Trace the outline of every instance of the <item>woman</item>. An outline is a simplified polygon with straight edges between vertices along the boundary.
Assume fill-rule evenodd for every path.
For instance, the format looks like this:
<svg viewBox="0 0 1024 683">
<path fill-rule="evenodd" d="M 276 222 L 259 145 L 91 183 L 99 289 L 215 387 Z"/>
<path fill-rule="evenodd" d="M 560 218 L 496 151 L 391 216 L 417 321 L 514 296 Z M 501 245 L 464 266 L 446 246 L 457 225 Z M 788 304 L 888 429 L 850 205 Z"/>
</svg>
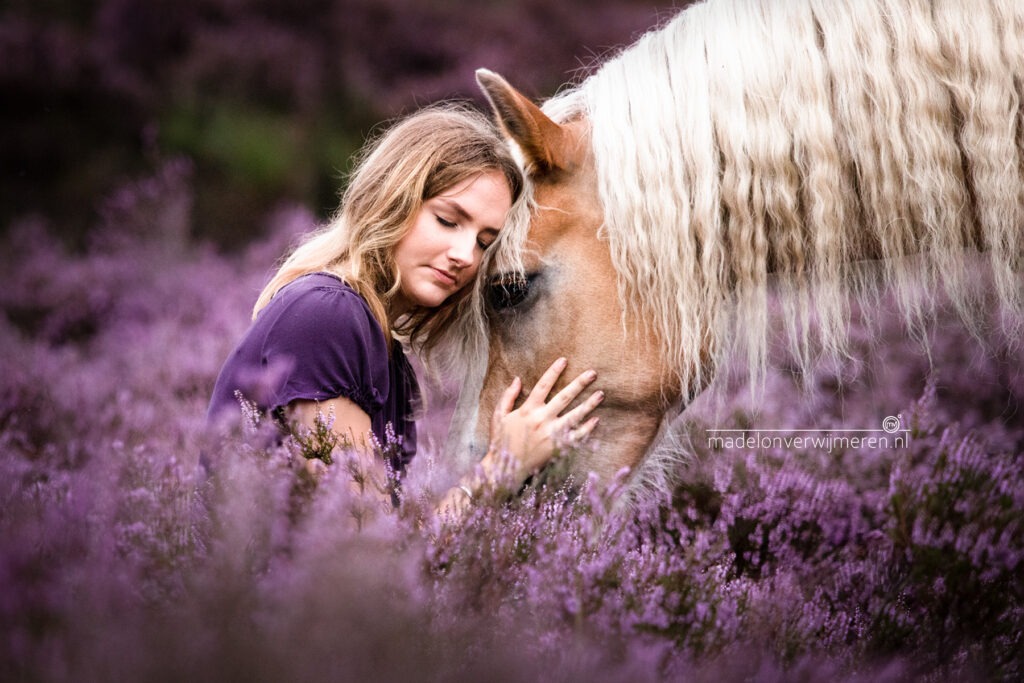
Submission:
<svg viewBox="0 0 1024 683">
<path fill-rule="evenodd" d="M 401 444 L 401 455 L 394 464 L 401 470 L 415 451 L 415 424 L 410 420 L 418 392 L 416 377 L 394 335 L 405 336 L 414 347 L 429 351 L 452 324 L 478 270 L 485 251 L 495 242 L 512 206 L 522 192 L 523 176 L 489 121 L 470 109 L 449 106 L 423 110 L 394 126 L 372 146 L 354 171 L 335 218 L 288 257 L 256 301 L 253 324 L 226 362 L 218 378 L 209 409 L 210 418 L 239 413 L 240 396 L 275 418 L 284 429 L 314 429 L 318 415 L 332 415 L 331 430 L 369 459 L 373 439 L 385 444 L 389 424 Z M 551 459 L 558 434 L 570 433 L 573 440 L 586 439 L 599 420 L 588 416 L 604 397 L 596 391 L 571 410 L 565 410 L 595 378 L 595 372 L 585 372 L 547 400 L 566 363 L 561 358 L 545 373 L 519 408 L 512 410 L 523 386 L 518 378 L 506 389 L 492 420 L 491 447 L 480 464 L 485 482 L 469 476 L 445 493 L 439 507 L 459 511 L 475 494 L 475 487 L 503 475 L 520 482 Z"/>
</svg>

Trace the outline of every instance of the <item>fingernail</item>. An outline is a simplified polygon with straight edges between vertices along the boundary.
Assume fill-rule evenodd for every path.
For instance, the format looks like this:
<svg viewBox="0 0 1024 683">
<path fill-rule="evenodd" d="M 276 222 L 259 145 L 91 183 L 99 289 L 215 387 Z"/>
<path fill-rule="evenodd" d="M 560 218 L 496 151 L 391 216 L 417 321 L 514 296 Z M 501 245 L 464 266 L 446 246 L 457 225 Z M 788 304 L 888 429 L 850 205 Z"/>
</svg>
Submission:
<svg viewBox="0 0 1024 683">
<path fill-rule="evenodd" d="M 592 381 L 596 379 L 597 375 L 596 371 L 592 370 L 590 370 L 585 373 L 587 382 L 588 381 Z"/>
<path fill-rule="evenodd" d="M 597 399 L 596 399 L 599 403 L 603 401 L 605 397 L 605 393 L 601 390 L 595 392 L 597 397 Z"/>
<path fill-rule="evenodd" d="M 568 363 L 568 362 L 567 358 L 563 357 L 558 360 L 558 364 L 562 367 L 564 368 Z"/>
</svg>

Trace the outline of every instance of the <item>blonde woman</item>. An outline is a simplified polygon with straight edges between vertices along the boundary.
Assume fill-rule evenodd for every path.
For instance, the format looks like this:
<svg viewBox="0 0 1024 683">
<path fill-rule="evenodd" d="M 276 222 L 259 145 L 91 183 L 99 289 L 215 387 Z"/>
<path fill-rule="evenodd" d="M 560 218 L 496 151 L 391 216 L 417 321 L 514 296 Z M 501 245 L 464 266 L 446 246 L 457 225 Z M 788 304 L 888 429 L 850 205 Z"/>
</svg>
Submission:
<svg viewBox="0 0 1024 683">
<path fill-rule="evenodd" d="M 430 108 L 404 119 L 369 146 L 350 179 L 335 218 L 290 254 L 257 300 L 253 324 L 226 361 L 217 380 L 209 408 L 210 419 L 239 414 L 240 394 L 287 429 L 313 428 L 318 414 L 333 415 L 332 430 L 368 455 L 373 438 L 384 444 L 389 424 L 401 442 L 401 453 L 393 464 L 401 470 L 416 451 L 416 429 L 411 415 L 419 392 L 415 374 L 394 335 L 405 335 L 415 348 L 430 349 L 455 319 L 459 303 L 467 296 L 486 250 L 494 243 L 524 185 L 520 171 L 490 122 L 472 109 L 456 107 Z M 586 439 L 599 420 L 589 415 L 604 397 L 596 391 L 571 410 L 565 410 L 596 377 L 593 371 L 584 372 L 548 399 L 566 364 L 562 358 L 549 368 L 518 409 L 512 409 L 523 387 L 518 378 L 506 389 L 492 419 L 491 448 L 480 464 L 485 479 L 493 479 L 511 463 L 512 476 L 521 481 L 552 458 L 557 436 L 571 431 L 573 440 Z M 440 507 L 461 510 L 480 484 L 478 477 L 468 477 L 446 492 Z"/>
</svg>

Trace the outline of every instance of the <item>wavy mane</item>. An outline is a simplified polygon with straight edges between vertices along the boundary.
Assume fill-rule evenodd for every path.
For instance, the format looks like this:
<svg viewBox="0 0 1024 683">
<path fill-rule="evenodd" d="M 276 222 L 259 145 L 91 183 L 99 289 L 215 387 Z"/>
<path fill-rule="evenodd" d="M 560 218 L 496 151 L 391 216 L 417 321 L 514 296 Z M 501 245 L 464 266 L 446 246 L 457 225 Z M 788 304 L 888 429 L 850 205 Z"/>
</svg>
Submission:
<svg viewBox="0 0 1024 683">
<path fill-rule="evenodd" d="M 584 119 L 589 125 L 605 221 L 598 236 L 608 242 L 624 314 L 651 326 L 689 399 L 719 373 L 727 356 L 740 352 L 753 389 L 763 384 L 769 339 L 781 334 L 802 371 L 819 361 L 846 357 L 852 306 L 867 310 L 893 295 L 911 334 L 926 341 L 925 324 L 948 299 L 978 338 L 1019 339 L 1024 320 L 1021 274 L 1024 270 L 1024 2 L 1007 0 L 709 0 L 690 7 L 598 67 L 589 77 L 543 104 L 543 111 L 558 123 Z M 487 359 L 486 318 L 481 298 L 486 278 L 480 278 L 461 325 L 451 328 L 455 363 L 465 378 L 450 437 L 451 444 L 469 443 Z M 519 270 L 533 204 L 529 185 L 481 272 Z M 769 302 L 778 289 L 783 330 L 769 330 Z M 984 269 L 991 294 L 973 281 Z M 1001 330 L 983 327 L 994 310 Z"/>
<path fill-rule="evenodd" d="M 790 347 L 806 368 L 817 351 L 836 356 L 845 354 L 851 296 L 867 303 L 884 286 L 893 287 L 908 325 L 918 329 L 937 303 L 932 293 L 944 290 L 970 325 L 980 303 L 967 283 L 972 253 L 985 252 L 1011 334 L 1020 327 L 1024 198 L 1021 99 L 1024 58 L 1024 5 L 1016 1 L 840 0 L 713 0 L 690 7 L 607 62 L 583 82 L 544 104 L 544 112 L 560 123 L 584 116 L 589 121 L 606 221 L 602 229 L 618 273 L 620 299 L 658 334 L 685 387 L 700 388 L 713 376 L 725 353 L 739 343 L 754 377 L 763 377 L 768 333 L 767 304 L 770 280 L 786 289 L 785 325 Z M 865 258 L 879 262 L 875 270 L 855 265 Z M 708 363 L 694 363 L 703 350 L 711 352 Z"/>
</svg>

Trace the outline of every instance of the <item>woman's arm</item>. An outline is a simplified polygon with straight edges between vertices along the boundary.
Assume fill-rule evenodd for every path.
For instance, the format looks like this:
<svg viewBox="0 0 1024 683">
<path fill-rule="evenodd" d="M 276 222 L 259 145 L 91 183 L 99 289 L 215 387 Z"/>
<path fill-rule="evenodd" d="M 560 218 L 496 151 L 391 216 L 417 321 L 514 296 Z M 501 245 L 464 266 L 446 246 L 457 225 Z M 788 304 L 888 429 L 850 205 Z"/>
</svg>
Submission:
<svg viewBox="0 0 1024 683">
<path fill-rule="evenodd" d="M 371 431 L 371 421 L 367 413 L 355 403 L 346 397 L 337 397 L 324 401 L 302 400 L 293 401 L 289 406 L 289 419 L 292 424 L 311 430 L 315 428 L 318 416 L 322 419 L 333 415 L 332 431 L 342 439 L 353 441 L 352 445 L 363 450 L 368 448 L 368 436 Z"/>
<path fill-rule="evenodd" d="M 293 432 L 300 434 L 314 430 L 318 420 L 330 419 L 331 431 L 359 460 L 357 464 L 363 475 L 371 480 L 370 492 L 377 498 L 391 500 L 385 490 L 386 472 L 383 463 L 373 453 L 371 445 L 371 421 L 369 415 L 358 405 L 345 396 L 322 401 L 296 400 L 288 405 L 288 419 Z M 326 466 L 322 460 L 310 459 L 305 462 L 305 470 L 315 478 L 319 477 Z M 352 488 L 358 494 L 365 488 L 353 480 Z"/>
<path fill-rule="evenodd" d="M 603 392 L 595 392 L 579 405 L 566 413 L 562 413 L 597 377 L 593 371 L 584 372 L 548 400 L 548 396 L 567 364 L 564 358 L 555 362 L 542 376 L 520 407 L 512 409 L 522 389 L 521 380 L 517 377 L 501 396 L 492 417 L 489 449 L 476 471 L 465 476 L 444 494 L 437 506 L 438 511 L 460 515 L 481 488 L 501 482 L 517 485 L 546 465 L 557 450 L 560 437 L 574 444 L 584 440 L 598 424 L 598 417 L 585 418 L 603 401 Z M 363 470 L 375 477 L 383 477 L 383 466 L 372 454 L 369 444 L 370 418 L 358 405 L 343 396 L 323 401 L 296 400 L 289 405 L 289 419 L 295 428 L 313 430 L 318 416 L 333 415 L 332 432 L 350 443 L 361 457 Z M 308 461 L 307 468 L 314 477 L 323 465 L 320 461 Z M 383 499 L 386 495 L 382 489 L 379 493 Z"/>
</svg>

